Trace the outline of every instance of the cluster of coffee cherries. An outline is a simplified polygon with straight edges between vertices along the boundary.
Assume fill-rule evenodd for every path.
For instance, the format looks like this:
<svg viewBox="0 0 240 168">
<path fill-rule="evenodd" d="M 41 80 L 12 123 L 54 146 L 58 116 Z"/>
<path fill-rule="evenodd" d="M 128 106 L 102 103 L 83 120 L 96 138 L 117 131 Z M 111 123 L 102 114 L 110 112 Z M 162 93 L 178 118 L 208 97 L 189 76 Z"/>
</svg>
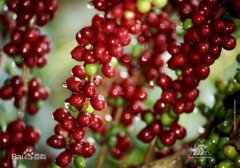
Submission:
<svg viewBox="0 0 240 168">
<path fill-rule="evenodd" d="M 58 108 L 53 114 L 53 118 L 58 122 L 59 122 L 55 127 L 55 134 L 48 138 L 47 143 L 50 146 L 56 149 L 65 149 L 64 151 L 60 153 L 56 159 L 56 164 L 62 167 L 67 167 L 71 162 L 72 158 L 74 155 L 79 156 L 86 158 L 91 157 L 95 152 L 95 147 L 90 143 L 84 140 L 85 130 L 88 127 L 94 131 L 96 131 L 101 132 L 98 130 L 102 129 L 103 125 L 102 121 L 100 117 L 94 114 L 90 114 L 87 112 L 82 111 L 78 114 L 76 118 L 66 109 L 62 108 Z"/>
<path fill-rule="evenodd" d="M 209 153 L 209 157 L 207 158 L 203 156 L 200 156 L 200 157 L 196 159 L 199 166 L 203 167 L 213 167 L 222 168 L 227 167 L 231 168 L 236 167 L 240 167 L 240 156 L 238 143 L 239 139 L 238 133 L 239 134 L 238 128 L 239 130 L 239 115 L 234 116 L 236 117 L 235 123 L 232 119 L 234 113 L 233 109 L 229 109 L 229 107 L 224 107 L 223 105 L 219 105 L 219 103 L 216 103 L 212 109 L 206 108 L 208 107 L 203 108 L 203 105 L 201 108 L 202 112 L 206 114 L 206 110 L 209 113 L 215 113 L 215 115 L 219 115 L 215 118 L 219 119 L 214 121 L 216 123 L 213 128 L 213 132 L 208 136 L 200 141 L 202 145 L 204 145 Z"/>
<path fill-rule="evenodd" d="M 23 0 L 25 1 L 17 0 L 7 0 L 6 3 L 9 11 L 10 11 L 16 14 L 16 22 L 18 27 L 24 26 L 28 24 L 29 24 L 32 18 L 35 18 L 36 22 L 37 25 L 42 26 L 46 25 L 49 21 L 53 19 L 55 13 L 58 7 L 58 3 L 57 0 Z"/>
<path fill-rule="evenodd" d="M 120 57 L 123 53 L 123 47 L 130 43 L 130 37 L 128 33 L 128 30 L 123 27 L 116 24 L 113 19 L 104 18 L 103 16 L 99 15 L 94 15 L 91 26 L 85 27 L 78 32 L 76 36 L 76 40 L 78 41 L 79 45 L 71 52 L 72 58 L 78 61 L 83 61 L 87 64 L 93 64 L 98 63 L 102 64 L 101 70 L 104 75 L 109 78 L 113 77 L 115 72 L 115 68 L 110 64 L 112 58 L 116 57 L 116 58 Z"/>
<path fill-rule="evenodd" d="M 113 119 L 115 119 L 119 110 L 121 111 L 121 115 L 118 122 L 119 125 L 115 127 L 109 129 L 109 133 L 107 137 L 107 143 L 111 149 L 111 153 L 114 158 L 121 159 L 130 150 L 132 146 L 132 142 L 129 136 L 129 131 L 128 133 L 127 128 L 133 125 L 134 119 L 140 112 L 145 108 L 144 101 L 147 97 L 147 91 L 144 87 L 138 86 L 135 83 L 131 78 L 123 78 L 115 80 L 112 84 L 109 90 L 108 97 L 108 104 L 112 109 L 111 115 Z"/>
<path fill-rule="evenodd" d="M 64 84 L 64 86 L 72 92 L 72 95 L 65 101 L 67 106 L 69 110 L 62 108 L 57 109 L 53 114 L 53 118 L 60 123 L 56 125 L 55 130 L 55 134 L 50 137 L 47 142 L 48 145 L 54 148 L 60 149 L 65 148 L 65 150 L 61 153 L 60 153 L 56 159 L 56 164 L 62 167 L 68 166 L 71 162 L 73 156 L 76 156 L 74 160 L 79 159 L 80 156 L 84 158 L 91 157 L 95 152 L 95 147 L 91 143 L 84 140 L 84 137 L 86 128 L 90 128 L 94 132 L 100 133 L 105 136 L 106 130 L 101 118 L 97 115 L 93 114 L 96 110 L 99 111 L 103 110 L 106 106 L 106 103 L 104 97 L 96 93 L 96 87 L 100 86 L 102 82 L 102 76 L 96 75 L 98 64 L 87 64 L 85 65 L 75 65 L 72 70 L 72 76 L 68 78 Z"/>
<path fill-rule="evenodd" d="M 236 141 L 237 141 L 238 137 L 238 131 L 234 129 L 232 118 L 226 118 L 221 122 L 217 124 L 216 123 L 215 131 L 210 134 L 207 138 L 203 139 L 200 140 L 198 145 L 202 145 L 205 146 L 209 156 L 200 156 L 196 159 L 199 166 L 203 168 L 208 167 L 214 167 L 221 168 L 230 167 L 228 168 L 240 167 L 240 157 L 239 148 Z M 239 123 L 237 123 L 237 127 L 239 127 Z M 224 113 L 226 114 L 226 108 Z M 235 133 L 233 132 L 236 131 Z"/>
<path fill-rule="evenodd" d="M 229 50 L 235 49 L 236 41 L 232 34 L 235 29 L 235 25 L 231 20 L 225 19 L 221 19 L 221 16 L 217 16 L 217 12 L 223 5 L 217 0 L 213 1 L 205 0 L 199 3 L 192 1 L 181 2 L 181 1 L 174 2 L 181 6 L 183 23 L 183 27 L 185 31 L 184 42 L 180 44 L 176 44 L 176 25 L 170 21 L 167 12 L 154 10 L 151 5 L 164 7 L 167 2 L 161 4 L 160 1 L 140 0 L 120 1 L 122 0 L 93 0 L 93 5 L 97 9 L 105 12 L 103 16 L 97 14 L 93 17 L 91 26 L 85 27 L 78 32 L 76 36 L 78 46 L 73 49 L 71 53 L 72 58 L 83 63 L 82 65 L 76 65 L 72 70 L 72 74 L 63 85 L 73 93 L 65 102 L 69 110 L 61 109 L 61 119 L 53 118 L 60 123 L 55 128 L 63 130 L 61 134 L 57 133 L 48 139 L 48 145 L 57 148 L 65 148 L 64 152 L 57 157 L 56 163 L 60 166 L 67 166 L 71 162 L 73 154 L 83 158 L 90 157 L 95 151 L 91 145 L 91 155 L 86 155 L 82 152 L 83 146 L 82 142 L 87 143 L 83 138 L 84 134 L 82 123 L 94 116 L 100 120 L 94 124 L 100 126 L 92 131 L 106 135 L 106 128 L 99 125 L 101 119 L 94 114 L 95 111 L 101 111 L 107 106 L 103 96 L 96 93 L 96 87 L 100 86 L 102 82 L 102 77 L 96 74 L 100 66 L 104 76 L 110 78 L 114 76 L 115 70 L 113 63 L 117 59 L 129 69 L 129 78 L 134 78 L 135 73 L 132 73 L 132 69 L 139 70 L 142 75 L 137 84 L 133 84 L 130 79 L 124 79 L 119 82 L 114 82 L 110 90 L 108 101 L 112 108 L 112 119 L 117 112 L 122 107 L 120 122 L 125 128 L 131 125 L 135 116 L 141 114 L 141 119 L 147 123 L 146 127 L 138 134 L 138 138 L 144 142 L 149 144 L 157 135 L 164 146 L 170 146 L 174 145 L 177 139 L 183 139 L 186 134 L 186 130 L 178 123 L 179 115 L 185 112 L 189 113 L 193 111 L 195 107 L 195 101 L 199 94 L 198 86 L 200 81 L 207 78 L 210 72 L 209 67 L 220 55 L 222 48 Z M 131 142 L 128 135 L 128 131 L 116 127 L 111 127 L 108 132 L 112 132 L 111 136 L 106 136 L 108 144 L 111 148 L 112 155 L 116 158 L 122 158 L 131 147 Z M 144 102 L 147 96 L 147 91 L 143 86 L 145 78 L 162 89 L 161 99 L 157 100 L 152 109 L 145 109 Z M 171 57 L 168 61 L 168 67 L 176 72 L 176 79 L 173 78 L 162 70 L 163 62 L 161 55 L 166 50 L 170 53 Z M 137 53 L 125 54 L 123 48 L 129 44 L 131 40 L 129 34 L 133 34 L 138 35 L 136 39 L 141 44 L 134 46 Z M 77 143 L 78 153 L 74 151 L 71 145 Z M 84 115 L 84 120 L 79 120 L 79 115 Z M 137 62 L 131 57 L 137 56 Z M 67 139 L 71 139 L 71 143 L 66 142 Z M 75 136 L 82 140 L 77 141 Z M 88 127 L 92 127 L 91 123 Z"/>
<path fill-rule="evenodd" d="M 17 155 L 21 155 L 28 150 L 29 151 L 34 151 L 34 146 L 38 141 L 40 138 L 40 134 L 39 130 L 34 127 L 29 125 L 27 127 L 25 124 L 22 120 L 18 119 L 17 120 L 10 122 L 7 126 L 7 127 L 6 131 L 0 132 L 0 150 L 2 150 L 5 152 L 5 156 L 1 158 L 0 159 L 0 166 L 3 168 L 11 168 L 15 167 L 13 164 L 12 160 L 14 157 L 17 158 Z"/>
<path fill-rule="evenodd" d="M 5 85 L 1 88 L 0 89 L 0 98 L 4 100 L 9 100 L 13 98 L 14 100 L 14 104 L 16 108 L 20 108 L 20 104 L 21 104 L 24 97 L 27 97 L 26 104 L 26 110 L 28 114 L 33 115 L 37 113 L 38 112 L 40 103 L 45 100 L 48 99 L 49 95 L 49 90 L 47 87 L 41 86 L 41 82 L 39 78 L 33 78 L 28 81 L 28 92 L 24 86 L 22 77 L 18 76 L 13 76 L 12 78 L 5 81 Z"/>
<path fill-rule="evenodd" d="M 40 134 L 38 130 L 31 126 L 25 126 L 24 121 L 25 113 L 32 115 L 36 114 L 38 111 L 42 101 L 47 99 L 49 96 L 49 89 L 41 85 L 41 80 L 35 77 L 29 79 L 29 71 L 35 67 L 42 68 L 47 62 L 47 54 L 50 49 L 50 42 L 48 37 L 40 34 L 40 29 L 35 25 L 43 26 L 52 19 L 57 8 L 57 0 L 45 0 L 41 1 L 35 0 L 6 0 L 6 7 L 0 16 L 1 21 L 4 25 L 4 31 L 10 34 L 10 41 L 3 48 L 4 53 L 12 58 L 17 66 L 22 69 L 22 77 L 16 75 L 11 77 L 5 81 L 4 86 L 1 87 L 0 92 L 0 99 L 7 100 L 14 99 L 14 104 L 19 112 L 19 118 L 8 125 L 6 130 L 2 129 L 0 133 L 1 150 L 3 150 L 3 154 L 0 159 L 0 167 L 7 168 L 16 167 L 15 163 L 16 161 L 11 160 L 13 154 L 22 154 L 22 152 L 30 151 L 34 152 L 34 146 L 40 138 Z"/>
<path fill-rule="evenodd" d="M 50 48 L 50 42 L 48 37 L 40 34 L 40 30 L 36 27 L 26 27 L 26 29 L 21 29 L 17 28 L 11 32 L 11 41 L 5 45 L 3 49 L 5 53 L 9 56 L 13 58 L 17 66 L 22 67 L 24 63 L 26 65 L 30 68 L 38 67 L 41 68 L 46 65 L 47 61 L 47 53 L 49 52 Z"/>
</svg>

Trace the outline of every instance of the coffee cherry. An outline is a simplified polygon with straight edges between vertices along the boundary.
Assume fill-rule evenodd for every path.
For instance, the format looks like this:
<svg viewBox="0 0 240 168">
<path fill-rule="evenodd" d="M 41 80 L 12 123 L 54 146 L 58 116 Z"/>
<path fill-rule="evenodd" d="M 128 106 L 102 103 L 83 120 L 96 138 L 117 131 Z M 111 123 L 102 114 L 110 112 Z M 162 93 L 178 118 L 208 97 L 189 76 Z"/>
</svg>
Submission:
<svg viewBox="0 0 240 168">
<path fill-rule="evenodd" d="M 138 8 L 139 12 L 144 13 L 146 13 L 150 11 L 151 7 L 151 2 L 148 0 L 137 0 L 137 10 Z"/>
<path fill-rule="evenodd" d="M 83 128 L 79 127 L 77 129 L 76 127 L 72 134 L 72 138 L 76 141 L 79 142 L 83 139 L 85 132 Z"/>
<path fill-rule="evenodd" d="M 31 126 L 27 126 L 25 130 L 24 129 L 24 134 L 25 142 L 28 144 L 33 145 L 38 142 L 38 139 L 39 141 L 41 135 L 39 130 Z"/>
<path fill-rule="evenodd" d="M 189 29 L 193 26 L 192 20 L 190 19 L 186 19 L 185 21 L 184 19 L 183 25 L 183 29 L 187 31 Z"/>
<path fill-rule="evenodd" d="M 171 131 L 175 133 L 175 137 L 178 139 L 183 139 L 186 135 L 186 129 L 181 126 L 177 124 L 173 124 L 171 128 Z"/>
<path fill-rule="evenodd" d="M 65 116 L 61 122 L 61 125 L 64 130 L 68 131 L 68 132 L 73 130 L 76 126 L 76 124 L 75 119 L 71 116 L 66 116 L 66 118 Z"/>
<path fill-rule="evenodd" d="M 144 120 L 147 124 L 151 124 L 154 120 L 154 117 L 152 113 L 150 111 L 148 114 L 147 112 L 144 116 Z"/>
<path fill-rule="evenodd" d="M 53 119 L 59 122 L 63 120 L 66 116 L 70 116 L 70 112 L 67 110 L 63 108 L 59 108 L 55 110 L 55 113 L 54 111 L 52 118 L 53 116 Z"/>
<path fill-rule="evenodd" d="M 81 155 L 82 153 L 82 147 L 81 143 L 77 142 L 73 142 L 73 144 L 72 142 L 69 149 L 71 153 L 77 155 Z"/>
<path fill-rule="evenodd" d="M 218 149 L 222 149 L 226 144 L 230 144 L 230 139 L 227 137 L 221 137 L 219 140 L 218 145 Z"/>
<path fill-rule="evenodd" d="M 82 156 L 85 158 L 91 157 L 95 152 L 96 150 L 94 146 L 88 142 L 83 142 L 82 145 Z"/>
<path fill-rule="evenodd" d="M 234 161 L 234 165 L 238 168 L 240 167 L 240 155 L 237 155 Z"/>
<path fill-rule="evenodd" d="M 96 87 L 93 83 L 87 82 L 86 82 L 83 88 L 83 92 L 85 96 L 89 98 L 94 96 Z"/>
<path fill-rule="evenodd" d="M 161 133 L 162 129 L 162 127 L 159 121 L 154 121 L 149 125 L 151 132 L 155 135 L 157 135 Z"/>
<path fill-rule="evenodd" d="M 85 79 L 87 76 L 85 72 L 84 67 L 81 65 L 75 65 L 72 70 L 72 75 L 81 79 Z"/>
<path fill-rule="evenodd" d="M 74 164 L 76 167 L 77 168 L 85 168 L 86 166 L 86 162 L 84 158 L 80 156 L 76 156 L 74 160 Z"/>
<path fill-rule="evenodd" d="M 70 105 L 74 107 L 79 110 L 80 110 L 82 106 L 86 99 L 86 97 L 82 94 L 73 94 L 65 101 Z"/>
<path fill-rule="evenodd" d="M 170 117 L 170 115 L 166 112 L 162 114 L 160 120 L 161 118 L 161 124 L 164 126 L 169 126 L 173 123 L 174 119 Z"/>
<path fill-rule="evenodd" d="M 197 157 L 197 163 L 200 165 L 198 166 L 205 167 L 207 164 L 207 159 L 203 157 L 199 157 L 198 159 Z"/>
<path fill-rule="evenodd" d="M 167 103 L 173 103 L 171 102 L 175 101 L 176 97 L 176 94 L 171 90 L 164 90 L 162 93 L 162 100 Z"/>
<path fill-rule="evenodd" d="M 0 134 L 0 148 L 1 150 L 4 149 L 8 146 L 10 139 L 10 135 L 8 133 L 2 132 Z"/>
<path fill-rule="evenodd" d="M 7 129 L 7 131 L 11 133 L 16 132 L 23 132 L 24 131 L 26 127 L 24 122 L 22 120 L 18 119 L 14 121 L 12 121 L 12 122 L 8 124 Z"/>
<path fill-rule="evenodd" d="M 232 162 L 226 160 L 221 162 L 217 165 L 217 168 L 233 168 L 233 166 Z"/>
<path fill-rule="evenodd" d="M 95 75 L 97 71 L 97 66 L 98 68 L 97 64 L 86 64 L 84 67 L 85 73 L 90 76 L 91 76 Z"/>
<path fill-rule="evenodd" d="M 230 159 L 233 160 L 237 155 L 238 154 L 237 151 L 234 146 L 229 145 L 225 145 L 227 146 L 224 146 L 223 151 L 225 156 Z"/>
<path fill-rule="evenodd" d="M 52 136 L 48 138 L 47 143 L 48 145 L 54 148 L 59 149 L 64 148 L 66 144 L 66 141 L 64 137 L 59 135 L 52 135 Z"/>
<path fill-rule="evenodd" d="M 91 120 L 91 115 L 85 112 L 80 112 L 78 116 L 77 115 L 77 119 L 79 126 L 83 127 L 87 127 L 90 126 L 91 122 L 92 118 Z"/>
<path fill-rule="evenodd" d="M 104 65 L 103 65 L 101 69 L 103 74 L 106 76 L 106 77 L 111 78 L 114 76 L 115 72 L 115 68 L 110 64 L 106 64 Z"/>
<path fill-rule="evenodd" d="M 67 151 L 62 151 L 64 152 L 60 153 L 56 159 L 56 164 L 61 167 L 66 167 L 70 164 L 72 159 L 72 156 L 71 152 Z"/>
<path fill-rule="evenodd" d="M 154 6 L 159 7 L 157 8 L 162 8 L 166 5 L 168 1 L 166 0 L 153 0 L 152 2 Z"/>
<path fill-rule="evenodd" d="M 79 78 L 75 77 L 71 77 L 67 79 L 66 84 L 67 88 L 73 92 L 76 93 L 80 93 L 82 85 L 84 84 L 82 82 Z"/>
<path fill-rule="evenodd" d="M 166 146 L 171 146 L 175 143 L 176 139 L 175 138 L 175 134 L 173 132 L 167 131 L 165 131 L 160 134 L 160 139 L 162 143 Z"/>
<path fill-rule="evenodd" d="M 97 95 L 93 95 L 95 96 L 90 100 L 91 104 L 94 109 L 99 111 L 103 110 L 106 106 L 106 102 L 103 96 L 96 94 Z"/>
<path fill-rule="evenodd" d="M 142 129 L 137 136 L 139 140 L 140 140 L 145 143 L 147 143 L 151 142 L 154 137 L 150 129 L 146 127 L 147 128 Z"/>
<path fill-rule="evenodd" d="M 91 123 L 89 127 L 95 131 L 99 131 L 97 130 L 102 127 L 103 124 L 101 118 L 98 116 L 94 114 L 91 116 Z"/>
</svg>

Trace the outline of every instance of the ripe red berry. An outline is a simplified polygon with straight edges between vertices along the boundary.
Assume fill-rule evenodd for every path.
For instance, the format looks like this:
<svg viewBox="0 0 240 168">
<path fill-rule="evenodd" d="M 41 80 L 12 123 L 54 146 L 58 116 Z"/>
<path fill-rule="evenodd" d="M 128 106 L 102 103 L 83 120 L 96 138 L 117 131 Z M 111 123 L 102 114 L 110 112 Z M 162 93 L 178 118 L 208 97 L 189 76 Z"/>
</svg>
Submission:
<svg viewBox="0 0 240 168">
<path fill-rule="evenodd" d="M 86 158 L 90 157 L 94 154 L 96 150 L 94 146 L 88 142 L 83 142 L 82 145 L 82 156 Z"/>
<path fill-rule="evenodd" d="M 176 138 L 179 139 L 183 139 L 186 135 L 186 129 L 181 126 L 177 124 L 173 124 L 171 128 L 171 131 L 174 132 Z"/>
<path fill-rule="evenodd" d="M 95 94 L 94 96 L 90 101 L 92 106 L 95 110 L 99 111 L 103 110 L 106 106 L 106 102 L 103 96 L 101 95 Z"/>
<path fill-rule="evenodd" d="M 63 108 L 58 108 L 58 110 L 57 108 L 53 114 L 53 119 L 59 122 L 61 122 L 66 116 L 70 116 L 70 112 L 67 110 Z"/>
<path fill-rule="evenodd" d="M 169 131 L 165 131 L 160 134 L 160 139 L 162 143 L 166 146 L 170 146 L 174 145 L 174 144 L 176 140 L 175 135 L 173 132 Z"/>
<path fill-rule="evenodd" d="M 150 129 L 146 127 L 147 128 L 142 129 L 137 136 L 139 140 L 140 140 L 145 143 L 148 143 L 152 141 L 154 137 L 154 136 Z"/>
<path fill-rule="evenodd" d="M 66 141 L 64 137 L 59 135 L 52 135 L 52 136 L 48 138 L 47 143 L 48 145 L 54 148 L 59 149 L 64 148 L 66 144 Z"/>
<path fill-rule="evenodd" d="M 85 132 L 83 128 L 82 127 L 78 127 L 77 129 L 76 127 L 72 133 L 72 135 L 73 139 L 77 141 L 78 142 L 79 142 L 83 139 Z"/>
<path fill-rule="evenodd" d="M 92 118 L 91 120 L 91 115 L 89 113 L 85 112 L 80 112 L 77 117 L 77 120 L 80 127 L 86 127 L 90 126 L 91 122 Z"/>
<path fill-rule="evenodd" d="M 61 167 L 66 167 L 71 163 L 72 157 L 72 153 L 68 151 L 62 151 L 64 152 L 60 153 L 56 159 L 56 164 Z"/>
</svg>

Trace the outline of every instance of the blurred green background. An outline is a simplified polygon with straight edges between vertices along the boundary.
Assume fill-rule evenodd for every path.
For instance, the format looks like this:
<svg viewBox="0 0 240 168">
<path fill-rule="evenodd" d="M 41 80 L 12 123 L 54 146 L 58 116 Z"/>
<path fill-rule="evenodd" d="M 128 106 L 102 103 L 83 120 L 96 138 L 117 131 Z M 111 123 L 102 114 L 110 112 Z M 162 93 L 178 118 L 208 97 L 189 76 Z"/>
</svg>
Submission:
<svg viewBox="0 0 240 168">
<path fill-rule="evenodd" d="M 48 151 L 54 154 L 56 154 L 60 151 L 52 149 L 45 144 L 46 140 L 53 132 L 54 127 L 56 123 L 51 118 L 52 113 L 56 108 L 64 106 L 64 101 L 70 94 L 70 92 L 63 88 L 63 82 L 70 76 L 71 68 L 78 63 L 71 59 L 70 54 L 71 51 L 77 44 L 75 40 L 75 34 L 84 26 L 91 24 L 91 18 L 98 12 L 93 9 L 88 0 L 60 0 L 59 9 L 56 14 L 55 18 L 52 22 L 42 29 L 42 32 L 50 36 L 52 43 L 52 49 L 49 55 L 48 65 L 43 69 L 37 69 L 32 72 L 32 76 L 37 76 L 42 79 L 42 83 L 50 88 L 51 92 L 51 97 L 43 106 L 37 115 L 32 117 L 27 116 L 26 122 L 35 126 L 41 130 L 42 134 L 41 140 L 37 147 L 39 152 L 39 153 Z M 198 102 L 205 102 L 207 105 L 212 106 L 214 102 L 214 81 L 219 78 L 224 79 L 232 78 L 237 67 L 237 63 L 235 62 L 235 58 L 240 52 L 240 40 L 239 38 L 237 48 L 233 51 L 230 52 L 224 51 L 221 56 L 211 68 L 211 75 L 207 80 L 201 83 L 200 87 L 201 93 Z M 188 135 L 185 141 L 192 139 L 198 135 L 201 130 L 202 126 L 205 122 L 204 118 L 196 110 L 191 114 L 182 115 L 180 122 L 187 128 Z M 13 108 L 12 102 L 8 101 L 7 103 L 0 100 L 0 119 L 1 125 L 4 125 L 17 117 L 17 110 Z M 134 152 L 131 153 L 128 159 L 137 162 L 141 161 L 147 146 L 139 142 L 135 143 L 136 148 Z M 160 97 L 160 90 L 150 90 L 149 101 L 153 101 Z M 98 158 L 99 147 L 96 154 L 93 158 L 88 159 L 88 167 L 95 167 L 97 156 Z M 108 155 L 106 167 L 117 167 L 116 162 Z M 134 137 L 144 125 L 141 121 L 136 122 L 137 127 L 131 135 Z M 0 70 L 0 87 L 3 83 L 7 77 L 7 74 L 2 70 Z M 10 59 L 6 63 L 6 67 L 11 68 L 15 73 L 20 74 L 20 72 L 12 65 Z"/>
</svg>

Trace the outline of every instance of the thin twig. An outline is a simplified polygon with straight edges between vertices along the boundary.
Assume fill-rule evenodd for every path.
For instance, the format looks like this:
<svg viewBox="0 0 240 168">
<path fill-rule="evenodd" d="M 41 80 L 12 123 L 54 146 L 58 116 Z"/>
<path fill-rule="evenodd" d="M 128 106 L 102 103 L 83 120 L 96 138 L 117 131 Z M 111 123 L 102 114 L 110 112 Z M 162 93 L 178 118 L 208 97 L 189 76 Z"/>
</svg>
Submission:
<svg viewBox="0 0 240 168">
<path fill-rule="evenodd" d="M 28 90 L 28 83 L 29 73 L 29 69 L 24 63 L 22 73 L 22 77 L 24 88 L 26 91 L 27 94 Z M 26 107 L 26 97 L 24 97 L 21 102 L 20 104 L 19 113 L 19 118 L 22 119 L 24 118 L 24 114 Z"/>
<path fill-rule="evenodd" d="M 100 152 L 97 164 L 97 167 L 95 168 L 103 168 L 104 166 L 104 162 L 107 155 L 109 149 L 106 143 L 102 146 L 102 147 Z M 110 127 L 111 128 L 118 125 L 120 120 L 121 114 L 122 109 L 120 108 L 119 107 L 115 115 L 114 119 L 111 124 Z"/>
<path fill-rule="evenodd" d="M 148 165 L 152 160 L 154 151 L 156 145 L 157 139 L 157 137 L 155 137 L 151 142 L 149 145 L 149 148 L 148 146 L 147 152 L 144 159 L 144 165 Z"/>
</svg>

